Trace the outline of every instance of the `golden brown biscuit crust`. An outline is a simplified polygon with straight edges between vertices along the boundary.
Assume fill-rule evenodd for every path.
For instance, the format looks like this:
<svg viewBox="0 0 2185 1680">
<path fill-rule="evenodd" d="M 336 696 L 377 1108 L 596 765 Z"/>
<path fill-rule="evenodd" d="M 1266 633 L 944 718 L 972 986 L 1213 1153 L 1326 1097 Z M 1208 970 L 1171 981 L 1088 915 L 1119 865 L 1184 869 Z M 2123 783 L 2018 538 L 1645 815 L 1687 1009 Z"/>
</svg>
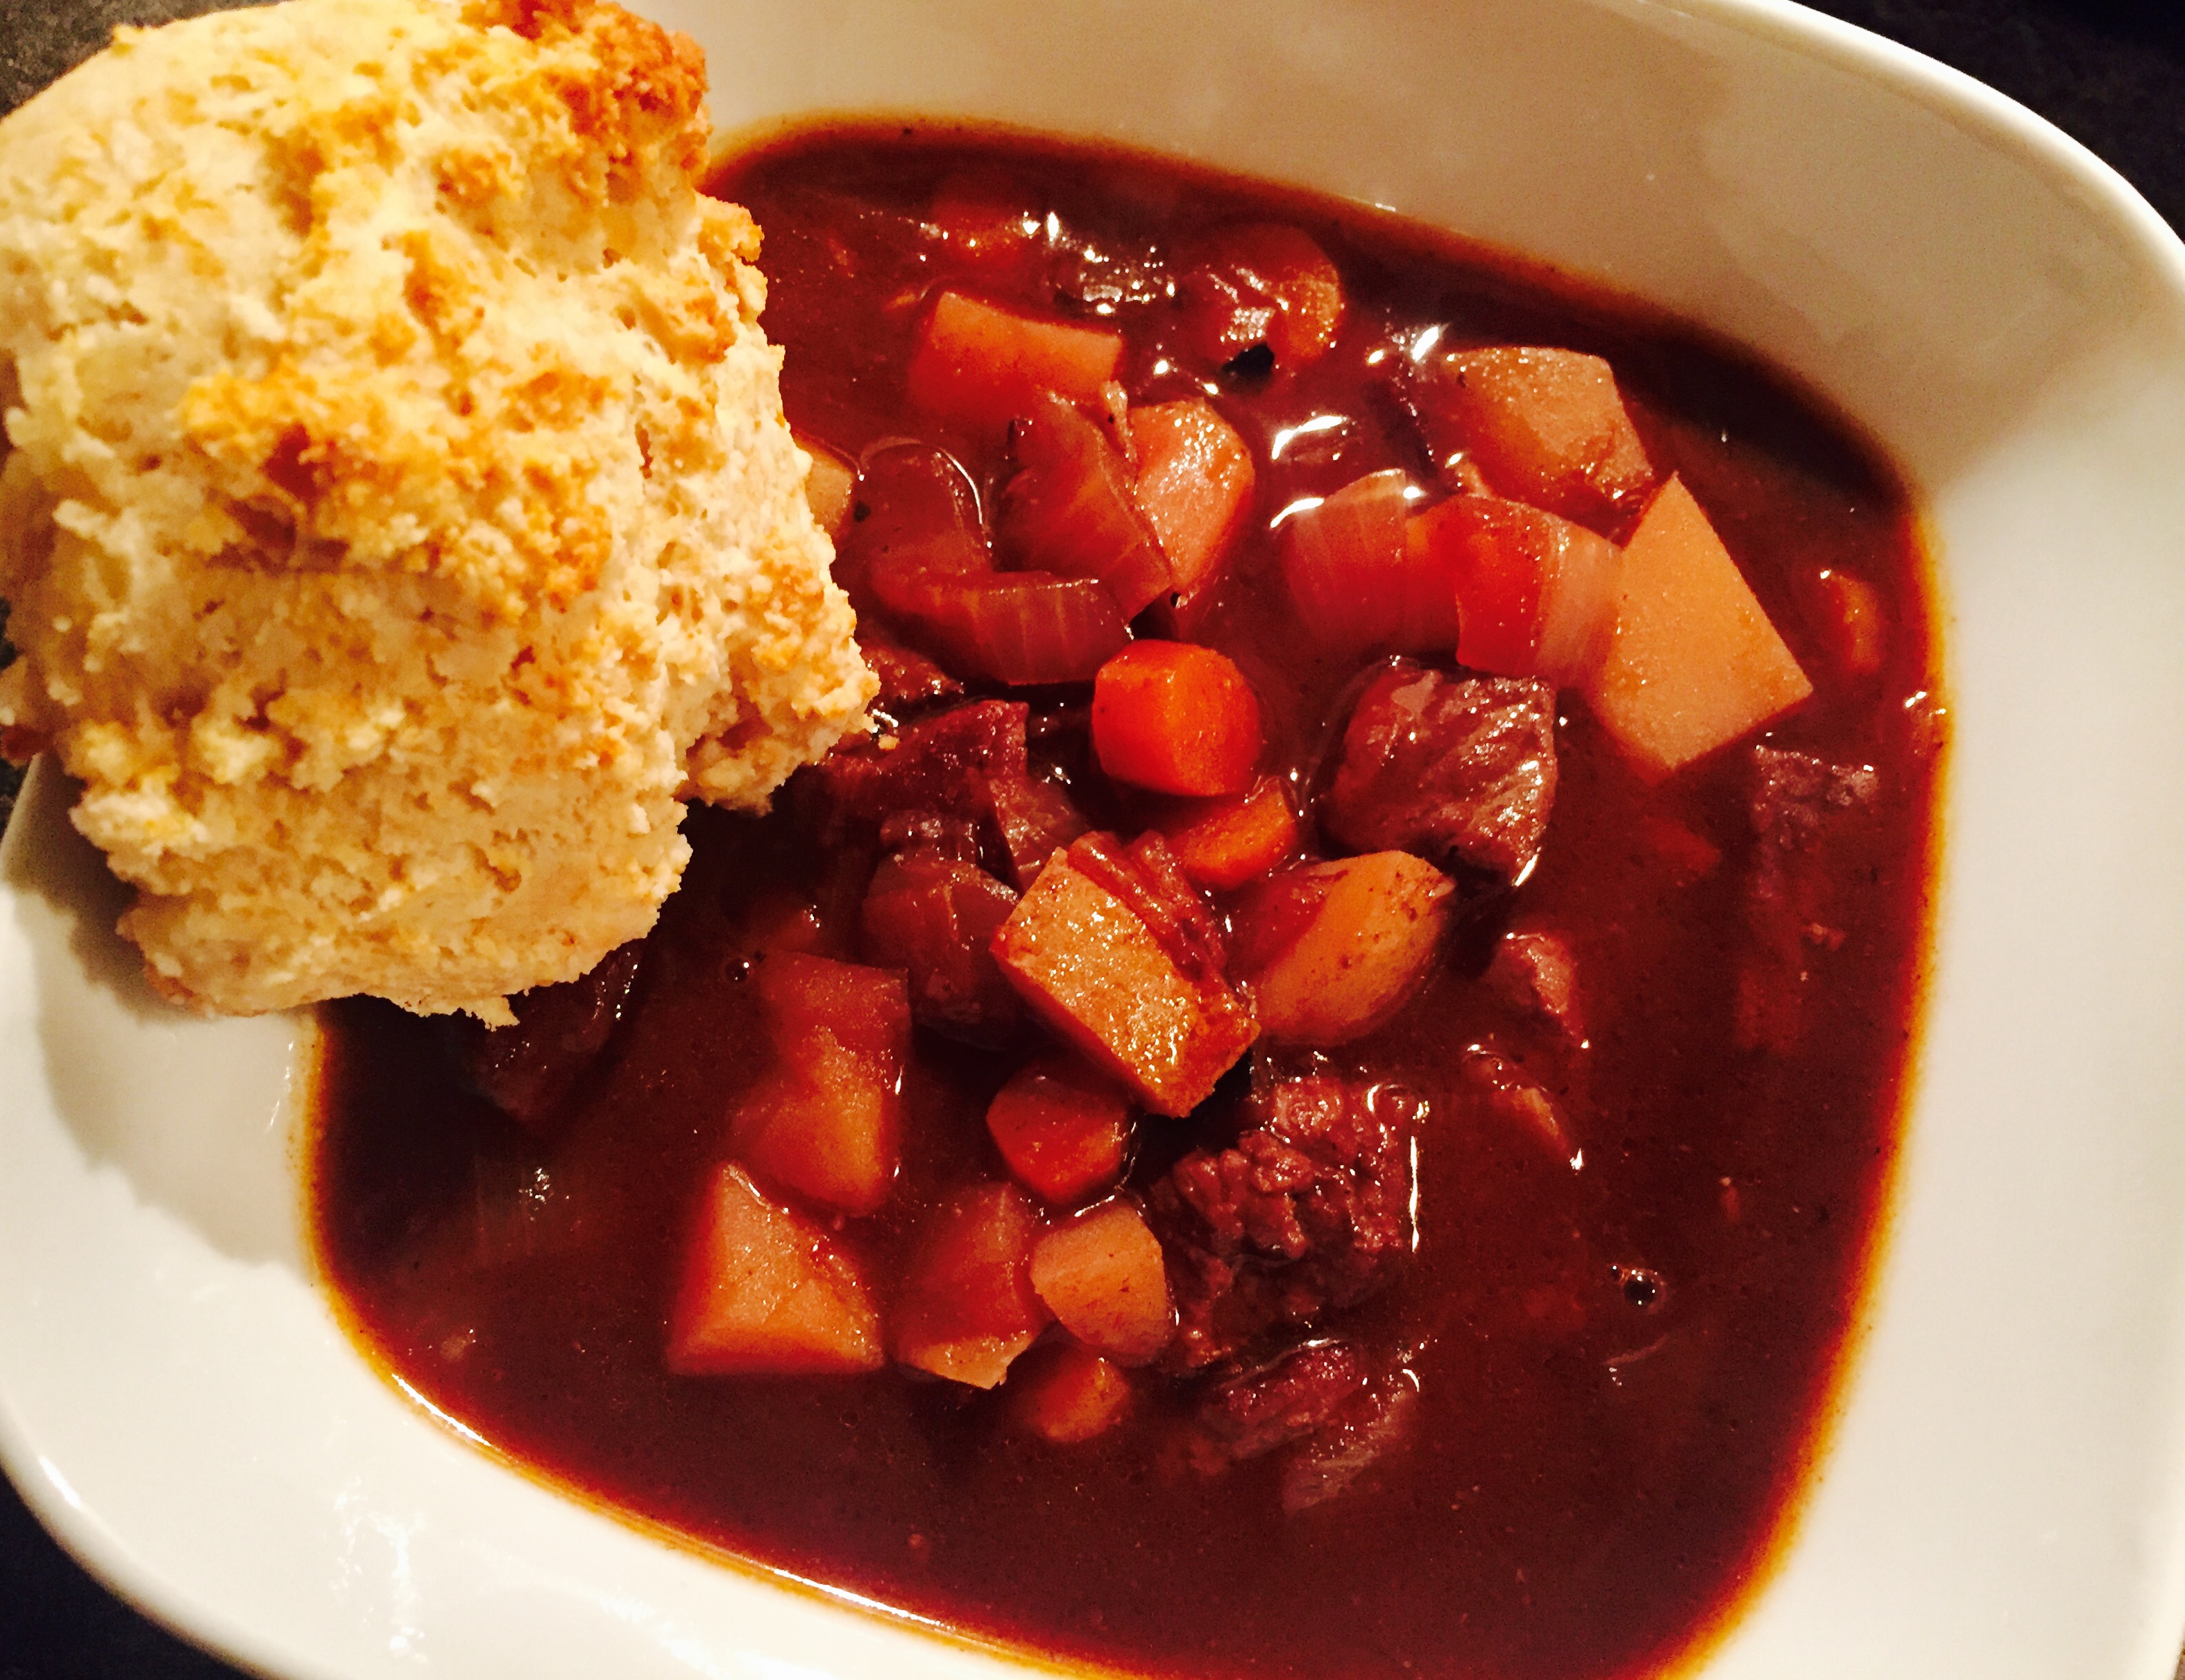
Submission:
<svg viewBox="0 0 2185 1680">
<path fill-rule="evenodd" d="M 0 585 L 22 658 L 0 678 L 0 725 L 52 742 L 85 788 L 73 818 L 141 893 L 124 924 L 164 992 L 206 1007 L 247 1013 L 355 992 L 502 1018 L 507 992 L 573 977 L 648 926 L 685 862 L 678 792 L 750 807 L 858 720 L 871 688 L 801 490 L 804 465 L 783 423 L 750 218 L 695 192 L 706 152 L 702 59 L 688 40 L 590 0 L 290 0 L 118 37 L 115 47 L 0 123 L 0 381 L 11 448 L 0 474 Z"/>
</svg>

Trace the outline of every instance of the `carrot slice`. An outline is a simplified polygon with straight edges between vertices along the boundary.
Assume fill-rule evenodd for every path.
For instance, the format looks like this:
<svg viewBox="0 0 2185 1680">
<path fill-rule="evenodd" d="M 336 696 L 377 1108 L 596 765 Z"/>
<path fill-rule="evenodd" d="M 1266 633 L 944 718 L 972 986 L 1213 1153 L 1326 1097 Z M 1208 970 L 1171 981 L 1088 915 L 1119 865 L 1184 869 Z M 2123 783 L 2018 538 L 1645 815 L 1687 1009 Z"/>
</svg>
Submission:
<svg viewBox="0 0 2185 1680">
<path fill-rule="evenodd" d="M 1140 1364 L 1157 1356 L 1173 1336 L 1176 1316 L 1166 1280 L 1163 1251 L 1134 1201 L 1117 1196 L 1041 1234 L 1030 1263 L 1032 1286 L 1060 1324 L 1084 1345 L 1118 1362 Z"/>
<path fill-rule="evenodd" d="M 1043 391 L 1090 406 L 1100 402 L 1103 386 L 1114 378 L 1123 344 L 1120 333 L 1029 316 L 952 291 L 943 291 L 925 319 L 907 373 L 911 400 L 931 414 L 977 431 L 998 434 Z"/>
<path fill-rule="evenodd" d="M 1298 227 L 1279 223 L 1241 223 L 1216 227 L 1197 243 L 1177 283 L 1184 336 L 1192 348 L 1210 362 L 1224 362 L 1258 344 L 1266 344 L 1282 367 L 1297 367 L 1315 361 L 1332 346 L 1344 316 L 1344 300 L 1338 270 L 1316 242 Z"/>
<path fill-rule="evenodd" d="M 1135 490 L 1137 504 L 1155 531 L 1171 568 L 1179 612 L 1188 613 L 1218 581 L 1241 536 L 1256 478 L 1249 449 L 1234 429 L 1203 399 L 1188 399 L 1136 409 L 1130 416 L 1130 433 L 1138 459 Z"/>
<path fill-rule="evenodd" d="M 1605 664 L 1586 692 L 1594 710 L 1642 778 L 1657 780 L 1748 732 L 1809 697 L 1813 688 L 1698 505 L 1674 476 L 1657 493 L 1626 548 L 1618 599 L 1617 627 Z"/>
<path fill-rule="evenodd" d="M 1184 874 L 1198 886 L 1220 891 L 1232 890 L 1276 867 L 1297 852 L 1300 843 L 1299 827 L 1278 778 L 1263 775 L 1247 793 L 1183 802 L 1155 817 L 1154 825 L 1164 837 Z"/>
<path fill-rule="evenodd" d="M 986 1123 L 1013 1176 L 1051 1205 L 1069 1207 L 1114 1184 L 1121 1173 L 1130 1140 L 1133 1109 L 1115 1087 L 1073 1056 L 1059 1054 L 1039 1058 L 1020 1067 L 990 1103 Z"/>
<path fill-rule="evenodd" d="M 1232 661 L 1215 651 L 1187 643 L 1142 639 L 1107 660 L 1095 676 L 1091 719 L 1093 744 L 1103 769 L 1112 777 L 1158 792 L 1201 796 L 1243 792 L 1249 788 L 1262 743 L 1259 705 L 1249 684 Z"/>
<path fill-rule="evenodd" d="M 861 1273 L 850 1257 L 814 1223 L 768 1201 L 740 1168 L 724 1164 L 708 1182 L 685 1253 L 683 1280 L 670 1318 L 667 1368 L 681 1375 L 806 1374 L 872 1370 L 884 1364 L 878 1314 Z"/>
</svg>

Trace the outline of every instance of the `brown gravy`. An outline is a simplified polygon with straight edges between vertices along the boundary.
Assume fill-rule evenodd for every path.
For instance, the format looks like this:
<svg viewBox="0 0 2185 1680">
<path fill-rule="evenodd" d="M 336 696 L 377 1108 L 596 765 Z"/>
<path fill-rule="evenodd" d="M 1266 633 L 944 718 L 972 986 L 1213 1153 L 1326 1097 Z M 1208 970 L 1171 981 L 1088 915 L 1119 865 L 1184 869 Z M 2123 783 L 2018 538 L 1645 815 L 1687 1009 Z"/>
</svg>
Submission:
<svg viewBox="0 0 2185 1680">
<path fill-rule="evenodd" d="M 1879 1233 L 1918 1011 L 1933 871 L 1936 665 L 1925 569 L 1903 489 L 1868 446 L 1750 359 L 1646 314 L 1389 218 L 1129 156 L 1003 137 L 850 128 L 797 135 L 729 162 L 717 184 L 758 219 L 791 423 L 846 456 L 914 429 L 902 390 L 917 304 L 952 260 L 919 220 L 936 182 L 970 170 L 1026 184 L 1109 293 L 1125 296 L 1181 232 L 1242 214 L 1303 226 L 1337 261 L 1351 311 L 1333 352 L 1295 375 L 1212 385 L 1260 466 L 1251 535 L 1203 639 L 1232 654 L 1260 691 L 1273 768 L 1306 787 L 1355 669 L 1315 648 L 1265 579 L 1266 527 L 1285 506 L 1420 454 L 1380 394 L 1371 357 L 1437 323 L 1453 337 L 1573 346 L 1608 357 L 1656 467 L 1683 475 L 1817 688 L 1766 740 L 1878 774 L 1878 798 L 1830 842 L 1825 921 L 1808 939 L 1795 1041 L 1774 1051 L 1737 1047 L 1735 994 L 1750 960 L 1749 742 L 1649 787 L 1629 772 L 1575 695 L 1562 698 L 1559 785 L 1541 861 L 1510 900 L 1466 923 L 1429 983 L 1387 1027 L 1332 1054 L 1344 1068 L 1422 1093 L 1414 1262 L 1395 1287 L 1342 1314 L 1341 1334 L 1405 1370 L 1420 1398 L 1415 1425 L 1336 1497 L 1288 1511 L 1275 1457 L 1201 1476 L 1173 1450 L 1192 1385 L 1148 1379 L 1123 1425 L 1069 1448 L 1010 1432 L 996 1395 L 906 1376 L 701 1379 L 668 1375 L 661 1347 L 695 1184 L 721 1151 L 724 1110 L 764 1058 L 738 965 L 746 913 L 769 882 L 825 892 L 832 865 L 802 838 L 796 799 L 763 821 L 692 810 L 693 865 L 648 943 L 615 1037 L 546 1137 L 518 1128 L 466 1084 L 454 1030 L 366 1000 L 332 1010 L 315 1164 L 315 1215 L 325 1273 L 368 1353 L 500 1451 L 564 1484 L 767 1566 L 1034 1652 L 1162 1676 L 1594 1677 L 1646 1673 L 1716 1630 L 1766 1570 L 1825 1430 Z M 895 1254 L 916 1211 L 968 1171 L 995 1171 L 981 1116 L 1014 1058 L 919 1032 L 911 1065 L 903 1176 L 866 1240 Z M 1584 1048 L 1570 1053 L 1480 977 L 1492 938 L 1515 913 L 1568 934 L 1587 1000 Z M 1488 1044 L 1541 1078 L 1579 1144 L 1577 1168 L 1467 1097 L 1457 1063 Z M 1831 653 L 1816 576 L 1849 569 L 1880 594 L 1889 641 L 1879 671 L 1847 676 Z M 1126 296 L 1124 382 L 1135 404 L 1204 389 Z M 1215 1119 L 1142 1120 L 1132 1184 L 1148 1184 Z M 948 439 L 984 490 L 1001 469 L 991 450 Z M 1034 714 L 1066 720 L 1083 691 L 1035 691 Z M 1001 300 L 1053 308 L 1045 273 Z"/>
</svg>

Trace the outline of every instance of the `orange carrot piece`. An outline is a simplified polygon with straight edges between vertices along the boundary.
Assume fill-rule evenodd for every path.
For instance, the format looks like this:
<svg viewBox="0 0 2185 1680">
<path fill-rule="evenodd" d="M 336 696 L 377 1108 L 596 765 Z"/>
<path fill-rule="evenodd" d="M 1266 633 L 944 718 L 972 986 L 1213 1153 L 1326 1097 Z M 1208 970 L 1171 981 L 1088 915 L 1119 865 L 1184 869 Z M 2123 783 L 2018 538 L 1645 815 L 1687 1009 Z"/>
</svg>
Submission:
<svg viewBox="0 0 2185 1680">
<path fill-rule="evenodd" d="M 1241 535 L 1256 478 L 1250 451 L 1237 432 L 1204 400 L 1194 398 L 1137 408 L 1130 416 L 1130 434 L 1138 460 L 1135 488 L 1137 503 L 1153 527 L 1170 563 L 1180 608 L 1186 608 L 1215 581 Z"/>
<path fill-rule="evenodd" d="M 1319 244 L 1301 229 L 1282 223 L 1233 223 L 1214 228 L 1185 254 L 1178 286 L 1184 338 L 1193 351 L 1212 361 L 1221 362 L 1262 342 L 1283 367 L 1300 367 L 1317 359 L 1333 345 L 1344 316 L 1344 300 L 1338 272 Z"/>
<path fill-rule="evenodd" d="M 980 431 L 999 434 L 1042 392 L 1051 392 L 1076 403 L 1098 404 L 1104 385 L 1114 378 L 1121 352 L 1121 336 L 1115 332 L 1031 316 L 952 291 L 943 291 L 922 323 L 908 372 L 908 390 L 914 403 L 938 417 Z"/>
<path fill-rule="evenodd" d="M 872 1370 L 884 1365 L 879 1315 L 855 1263 L 814 1223 L 768 1200 L 739 1168 L 724 1164 L 708 1183 L 687 1248 L 682 1284 L 672 1311 L 666 1360 L 668 1369 L 682 1375 L 806 1374 Z"/>
<path fill-rule="evenodd" d="M 1299 849 L 1299 828 L 1278 777 L 1263 775 L 1247 793 L 1182 803 L 1156 817 L 1154 826 L 1161 832 L 1186 876 L 1198 886 L 1215 890 L 1232 890 L 1279 865 Z"/>
<path fill-rule="evenodd" d="M 1063 1341 L 1032 1350 L 1013 1369 L 1008 1388 L 1010 1415 L 1020 1427 L 1056 1444 L 1070 1444 L 1094 1437 L 1120 1420 L 1132 1396 L 1129 1379 L 1119 1367 L 1091 1351 Z"/>
<path fill-rule="evenodd" d="M 1034 255 L 1037 244 L 1043 240 L 1043 227 L 1029 185 L 1007 171 L 969 169 L 953 172 L 938 182 L 926 214 L 928 223 L 938 228 L 953 252 L 986 271 L 1012 269 Z"/>
<path fill-rule="evenodd" d="M 1113 1184 L 1120 1175 L 1128 1148 L 1133 1115 L 1131 1104 L 1115 1087 L 1075 1056 L 1063 1053 L 1038 1058 L 1022 1066 L 996 1095 L 987 1111 L 986 1124 L 1013 1176 L 1051 1205 L 1070 1207 Z"/>
<path fill-rule="evenodd" d="M 1232 661 L 1215 651 L 1187 643 L 1141 639 L 1109 658 L 1095 675 L 1091 718 L 1093 744 L 1103 769 L 1110 776 L 1157 792 L 1200 796 L 1241 793 L 1249 789 L 1262 742 L 1259 704 L 1249 682 Z"/>
<path fill-rule="evenodd" d="M 1117 1196 L 1041 1234 L 1030 1263 L 1032 1286 L 1064 1328 L 1084 1345 L 1121 1364 L 1142 1364 L 1157 1356 L 1173 1337 L 1176 1315 L 1167 1283 L 1162 1249 L 1134 1201 Z"/>
<path fill-rule="evenodd" d="M 1643 778 L 1655 781 L 1752 731 L 1809 697 L 1813 688 L 1690 491 L 1674 476 L 1658 491 L 1626 547 L 1618 597 L 1616 630 L 1606 662 L 1586 691 L 1595 713 Z"/>
<path fill-rule="evenodd" d="M 993 1387 L 1003 1380 L 1012 1360 L 1031 1345 L 1053 1316 L 1031 1287 L 1029 1264 L 1040 1228 L 1040 1218 L 1022 1190 L 1004 1182 L 973 1184 L 937 1211 L 924 1229 L 894 1305 L 891 1343 L 897 1361 L 981 1389 Z"/>
</svg>

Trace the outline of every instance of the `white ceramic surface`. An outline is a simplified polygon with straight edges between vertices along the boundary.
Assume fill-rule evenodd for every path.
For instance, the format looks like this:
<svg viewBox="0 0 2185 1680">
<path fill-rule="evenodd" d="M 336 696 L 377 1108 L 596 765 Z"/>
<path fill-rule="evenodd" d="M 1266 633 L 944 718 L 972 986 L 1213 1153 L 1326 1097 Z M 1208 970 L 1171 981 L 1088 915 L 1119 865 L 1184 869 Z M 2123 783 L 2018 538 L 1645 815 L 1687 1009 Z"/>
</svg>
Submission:
<svg viewBox="0 0 2185 1680">
<path fill-rule="evenodd" d="M 657 0 L 652 9 L 707 46 L 723 129 L 792 111 L 886 108 L 982 115 L 1149 144 L 1388 204 L 1605 280 L 1766 350 L 1882 438 L 1915 484 L 1942 561 L 1954 720 L 1942 918 L 1917 1104 L 1878 1293 L 1833 1446 L 1787 1563 L 1706 1666 L 1710 1679 L 2160 1680 L 2172 1673 L 2185 1604 L 2185 249 L 2104 166 L 2026 113 L 1965 79 L 1813 14 L 1759 0 L 1363 0 L 1237 6 L 1227 0 L 954 0 L 912 8 L 883 0 Z M 109 935 L 113 889 L 61 820 L 57 780 L 38 776 L 0 863 L 0 1461 L 67 1543 L 151 1611 L 253 1666 L 295 1676 L 490 1675 L 958 1680 L 1005 1669 L 984 1657 L 667 1547 L 510 1474 L 390 1390 L 350 1352 L 307 1275 L 291 1178 L 296 1025 L 184 1022 L 148 999 Z"/>
</svg>

